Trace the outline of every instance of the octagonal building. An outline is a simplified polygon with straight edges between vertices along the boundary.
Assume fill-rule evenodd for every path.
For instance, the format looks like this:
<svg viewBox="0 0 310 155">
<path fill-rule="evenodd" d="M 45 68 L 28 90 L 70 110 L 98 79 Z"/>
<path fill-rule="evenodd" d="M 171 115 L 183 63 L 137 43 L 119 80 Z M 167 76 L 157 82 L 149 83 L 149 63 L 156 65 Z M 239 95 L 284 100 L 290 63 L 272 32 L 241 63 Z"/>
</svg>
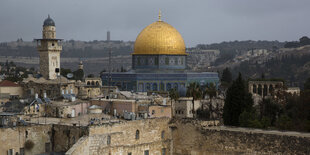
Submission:
<svg viewBox="0 0 310 155">
<path fill-rule="evenodd" d="M 110 85 L 117 86 L 121 90 L 141 92 L 155 91 L 153 92 L 162 91 L 168 91 L 173 88 L 175 88 L 184 95 L 187 85 L 192 82 L 198 82 L 201 86 L 210 83 L 214 83 L 217 87 L 219 83 L 218 73 L 214 72 L 191 72 L 187 70 L 186 58 L 187 56 L 185 43 L 180 33 L 171 25 L 161 20 L 161 15 L 159 15 L 159 20 L 149 25 L 143 29 L 137 37 L 134 46 L 134 51 L 132 54 L 132 70 L 127 72 L 111 73 Z M 104 85 L 109 85 L 109 73 L 103 73 L 101 76 Z"/>
</svg>

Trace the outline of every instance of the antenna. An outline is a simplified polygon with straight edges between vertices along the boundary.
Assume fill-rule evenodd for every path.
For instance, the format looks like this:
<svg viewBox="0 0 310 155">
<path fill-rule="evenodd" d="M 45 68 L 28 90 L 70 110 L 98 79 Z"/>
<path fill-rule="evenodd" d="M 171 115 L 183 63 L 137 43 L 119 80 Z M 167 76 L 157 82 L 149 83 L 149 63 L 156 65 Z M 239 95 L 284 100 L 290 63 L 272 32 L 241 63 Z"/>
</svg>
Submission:
<svg viewBox="0 0 310 155">
<path fill-rule="evenodd" d="M 108 71 L 109 69 L 108 78 L 108 90 L 109 100 L 110 98 L 110 94 L 111 80 L 111 51 L 112 53 L 111 48 L 110 46 L 109 51 L 109 66 Z"/>
<path fill-rule="evenodd" d="M 161 18 L 162 14 L 161 16 L 161 10 L 159 10 L 158 21 L 162 21 Z"/>
</svg>

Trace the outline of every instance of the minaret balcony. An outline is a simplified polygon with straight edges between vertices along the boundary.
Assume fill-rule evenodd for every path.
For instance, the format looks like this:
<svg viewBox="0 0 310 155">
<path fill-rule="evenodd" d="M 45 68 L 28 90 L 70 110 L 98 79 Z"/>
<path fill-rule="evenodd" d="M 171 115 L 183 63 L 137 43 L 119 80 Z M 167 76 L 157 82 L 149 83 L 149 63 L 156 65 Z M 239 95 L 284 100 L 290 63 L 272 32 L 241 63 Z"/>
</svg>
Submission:
<svg viewBox="0 0 310 155">
<path fill-rule="evenodd" d="M 56 45 L 54 46 L 37 46 L 37 50 L 40 51 L 53 51 L 53 50 L 57 51 L 61 51 L 62 50 L 62 46 L 58 46 Z"/>
</svg>

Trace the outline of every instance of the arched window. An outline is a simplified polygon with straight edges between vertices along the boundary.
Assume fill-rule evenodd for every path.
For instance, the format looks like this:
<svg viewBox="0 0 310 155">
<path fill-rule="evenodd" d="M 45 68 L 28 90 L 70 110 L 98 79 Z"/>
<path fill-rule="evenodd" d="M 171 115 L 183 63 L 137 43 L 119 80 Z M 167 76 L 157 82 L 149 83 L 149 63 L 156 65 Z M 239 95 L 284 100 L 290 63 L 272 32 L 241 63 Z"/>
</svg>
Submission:
<svg viewBox="0 0 310 155">
<path fill-rule="evenodd" d="M 139 138 L 139 130 L 136 130 L 136 134 L 135 139 L 138 140 Z"/>
<path fill-rule="evenodd" d="M 152 88 L 153 91 L 157 91 L 158 90 L 157 86 L 158 88 L 157 83 L 153 83 Z"/>
<path fill-rule="evenodd" d="M 90 85 L 90 81 L 89 82 L 88 80 L 87 85 Z"/>
<path fill-rule="evenodd" d="M 257 87 L 254 83 L 252 91 L 253 93 L 257 93 Z"/>
<path fill-rule="evenodd" d="M 96 83 L 97 87 L 99 84 L 99 82 L 97 80 Z"/>
<path fill-rule="evenodd" d="M 178 90 L 178 83 L 175 83 L 174 86 L 175 89 Z"/>
<path fill-rule="evenodd" d="M 166 86 L 166 90 L 169 91 L 171 88 L 171 84 L 169 82 Z"/>
<path fill-rule="evenodd" d="M 268 88 L 269 87 L 265 84 L 264 86 L 263 84 L 263 96 L 267 96 Z"/>
<path fill-rule="evenodd" d="M 110 145 L 111 143 L 111 136 L 109 134 L 107 137 L 107 144 Z"/>
<path fill-rule="evenodd" d="M 164 139 L 165 137 L 165 133 L 164 129 L 161 133 L 161 138 Z"/>
<path fill-rule="evenodd" d="M 263 90 L 261 89 L 263 89 L 261 84 L 259 84 L 258 87 L 257 93 L 260 95 L 262 95 Z"/>
<path fill-rule="evenodd" d="M 151 90 L 151 86 L 150 83 L 147 83 L 146 86 L 146 90 L 149 91 Z"/>
<path fill-rule="evenodd" d="M 168 65 L 169 65 L 169 58 L 167 56 L 165 59 L 165 64 Z"/>
<path fill-rule="evenodd" d="M 95 85 L 94 80 L 93 82 L 92 80 L 91 85 Z"/>
<path fill-rule="evenodd" d="M 269 89 L 269 94 L 273 94 L 274 93 L 274 89 L 273 85 L 270 84 Z"/>
</svg>

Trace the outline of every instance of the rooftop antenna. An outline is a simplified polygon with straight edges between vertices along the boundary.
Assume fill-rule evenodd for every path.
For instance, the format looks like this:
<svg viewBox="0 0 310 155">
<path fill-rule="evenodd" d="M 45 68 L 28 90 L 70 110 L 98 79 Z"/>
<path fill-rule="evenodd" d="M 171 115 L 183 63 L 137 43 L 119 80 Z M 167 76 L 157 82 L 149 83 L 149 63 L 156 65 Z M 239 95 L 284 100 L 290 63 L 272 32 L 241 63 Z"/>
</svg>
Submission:
<svg viewBox="0 0 310 155">
<path fill-rule="evenodd" d="M 159 10 L 158 21 L 162 21 L 161 18 L 162 14 L 161 16 L 161 10 Z"/>
<path fill-rule="evenodd" d="M 108 77 L 108 90 L 109 100 L 111 95 L 110 94 L 111 80 L 111 51 L 112 53 L 111 48 L 110 46 L 109 51 L 109 65 L 108 72 L 109 70 Z"/>
</svg>

